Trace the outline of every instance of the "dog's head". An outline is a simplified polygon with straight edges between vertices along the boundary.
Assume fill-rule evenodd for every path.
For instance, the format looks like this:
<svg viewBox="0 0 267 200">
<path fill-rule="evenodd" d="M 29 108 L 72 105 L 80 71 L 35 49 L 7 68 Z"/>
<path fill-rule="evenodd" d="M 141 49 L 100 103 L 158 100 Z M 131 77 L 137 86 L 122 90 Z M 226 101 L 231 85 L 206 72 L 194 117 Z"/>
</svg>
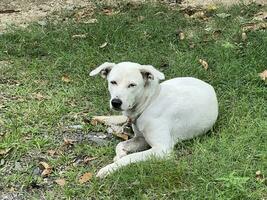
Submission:
<svg viewBox="0 0 267 200">
<path fill-rule="evenodd" d="M 164 80 L 165 78 L 164 74 L 157 70 L 151 65 L 141 65 L 137 63 L 127 62 L 118 63 L 118 64 L 106 62 L 90 72 L 90 76 L 94 76 L 100 74 L 104 78 L 108 79 L 108 88 L 111 96 L 110 103 L 110 107 L 116 110 L 121 111 L 127 111 L 133 109 L 140 100 L 144 94 L 145 90 L 149 89 L 159 83 L 160 80 Z"/>
</svg>

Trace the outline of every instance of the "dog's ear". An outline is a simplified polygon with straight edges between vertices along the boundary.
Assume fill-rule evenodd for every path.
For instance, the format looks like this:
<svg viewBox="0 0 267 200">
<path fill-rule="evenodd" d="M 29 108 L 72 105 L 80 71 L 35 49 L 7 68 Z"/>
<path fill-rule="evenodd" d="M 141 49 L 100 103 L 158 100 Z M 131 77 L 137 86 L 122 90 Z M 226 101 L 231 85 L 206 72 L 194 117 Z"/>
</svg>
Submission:
<svg viewBox="0 0 267 200">
<path fill-rule="evenodd" d="M 109 73 L 111 70 L 115 65 L 115 63 L 112 63 L 106 62 L 102 64 L 98 67 L 92 71 L 91 71 L 89 75 L 92 76 L 94 76 L 100 73 L 101 77 L 106 78 Z"/>
<path fill-rule="evenodd" d="M 140 71 L 142 75 L 145 80 L 152 80 L 156 79 L 160 81 L 160 80 L 164 80 L 165 79 L 165 75 L 161 72 L 156 69 L 151 65 L 141 65 L 140 70 Z"/>
</svg>

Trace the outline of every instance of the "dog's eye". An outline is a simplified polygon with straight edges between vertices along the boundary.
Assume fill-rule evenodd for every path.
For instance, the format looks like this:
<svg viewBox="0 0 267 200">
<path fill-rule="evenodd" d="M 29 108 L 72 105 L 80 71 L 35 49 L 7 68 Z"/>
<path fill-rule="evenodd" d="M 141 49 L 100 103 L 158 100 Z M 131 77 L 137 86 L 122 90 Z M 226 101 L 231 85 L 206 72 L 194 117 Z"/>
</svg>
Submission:
<svg viewBox="0 0 267 200">
<path fill-rule="evenodd" d="M 128 85 L 128 88 L 135 87 L 137 85 L 133 83 L 132 83 Z"/>
<path fill-rule="evenodd" d="M 118 82 L 114 81 L 109 82 L 113 85 L 117 85 L 117 83 Z"/>
</svg>

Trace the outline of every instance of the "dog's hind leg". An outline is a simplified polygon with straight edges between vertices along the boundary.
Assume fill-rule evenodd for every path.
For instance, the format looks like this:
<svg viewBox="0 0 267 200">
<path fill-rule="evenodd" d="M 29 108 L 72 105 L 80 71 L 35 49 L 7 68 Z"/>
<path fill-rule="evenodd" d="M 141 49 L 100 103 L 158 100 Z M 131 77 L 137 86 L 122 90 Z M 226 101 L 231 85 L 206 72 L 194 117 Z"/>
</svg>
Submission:
<svg viewBox="0 0 267 200">
<path fill-rule="evenodd" d="M 146 139 L 142 136 L 135 136 L 135 137 L 129 140 L 122 142 L 119 143 L 116 147 L 116 155 L 113 160 L 116 161 L 125 156 L 129 153 L 141 151 L 148 149 L 150 147 L 145 140 Z"/>
</svg>

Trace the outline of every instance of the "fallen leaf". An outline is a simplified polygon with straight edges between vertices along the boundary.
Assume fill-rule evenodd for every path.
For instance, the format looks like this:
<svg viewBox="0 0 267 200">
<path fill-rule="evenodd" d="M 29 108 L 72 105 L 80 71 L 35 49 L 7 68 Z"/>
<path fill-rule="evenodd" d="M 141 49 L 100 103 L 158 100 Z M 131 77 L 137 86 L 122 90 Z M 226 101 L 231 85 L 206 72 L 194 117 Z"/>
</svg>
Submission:
<svg viewBox="0 0 267 200">
<path fill-rule="evenodd" d="M 79 183 L 83 184 L 84 183 L 90 180 L 91 178 L 92 180 L 92 175 L 93 177 L 92 173 L 88 172 L 84 174 L 79 178 Z"/>
<path fill-rule="evenodd" d="M 64 179 L 58 179 L 54 181 L 56 182 L 54 183 L 56 183 L 61 186 L 64 186 L 66 184 L 66 180 Z"/>
<path fill-rule="evenodd" d="M 247 40 L 247 35 L 244 31 L 241 36 L 243 41 Z"/>
<path fill-rule="evenodd" d="M 90 19 L 86 21 L 83 21 L 84 24 L 93 24 L 98 22 L 98 20 L 96 19 Z"/>
<path fill-rule="evenodd" d="M 64 144 L 65 146 L 70 145 L 72 145 L 76 142 L 78 141 L 76 140 L 64 138 Z"/>
<path fill-rule="evenodd" d="M 85 157 L 83 160 L 84 163 L 86 164 L 93 160 L 97 159 L 97 157 Z"/>
<path fill-rule="evenodd" d="M 72 38 L 86 38 L 87 34 L 75 34 L 77 35 L 72 35 Z"/>
<path fill-rule="evenodd" d="M 41 174 L 42 177 L 45 177 L 50 175 L 52 171 L 52 168 L 48 163 L 44 162 L 39 162 L 39 163 L 43 169 L 42 173 Z"/>
<path fill-rule="evenodd" d="M 3 156 L 9 153 L 11 149 L 12 148 L 7 148 L 9 149 L 4 149 L 0 150 L 0 156 Z"/>
<path fill-rule="evenodd" d="M 185 34 L 182 32 L 180 32 L 179 35 L 180 40 L 184 40 L 185 38 Z"/>
<path fill-rule="evenodd" d="M 138 16 L 137 20 L 138 22 L 142 22 L 145 18 L 144 16 Z"/>
<path fill-rule="evenodd" d="M 105 42 L 98 47 L 102 48 L 106 47 L 108 43 L 106 42 Z"/>
<path fill-rule="evenodd" d="M 267 81 L 267 69 L 265 70 L 261 73 L 259 73 L 260 78 L 265 81 L 266 79 Z"/>
<path fill-rule="evenodd" d="M 118 125 L 126 123 L 128 118 L 122 115 L 119 115 L 115 116 L 94 116 L 91 121 L 91 124 L 95 126 L 95 125 L 99 124 L 112 125 Z"/>
<path fill-rule="evenodd" d="M 61 79 L 62 81 L 67 83 L 71 82 L 71 80 L 69 76 L 67 75 L 63 75 Z"/>
<path fill-rule="evenodd" d="M 51 168 L 49 164 L 45 162 L 43 162 L 43 161 L 38 163 L 45 169 L 50 169 Z"/>
<path fill-rule="evenodd" d="M 47 97 L 42 94 L 38 92 L 39 93 L 33 93 L 34 99 L 39 100 L 37 101 L 41 101 L 47 99 L 49 98 Z"/>
<path fill-rule="evenodd" d="M 115 11 L 111 8 L 107 8 L 103 10 L 103 13 L 108 16 L 111 16 L 119 13 L 119 11 Z"/>
<path fill-rule="evenodd" d="M 219 13 L 215 15 L 220 18 L 224 18 L 223 19 L 231 16 L 231 14 L 223 13 Z"/>
<path fill-rule="evenodd" d="M 115 136 L 120 138 L 126 141 L 127 140 L 129 139 L 129 136 L 126 134 L 115 132 L 113 132 L 113 136 L 114 134 Z"/>
<path fill-rule="evenodd" d="M 56 152 L 55 150 L 49 150 L 47 151 L 48 155 L 53 156 L 57 153 Z"/>
<path fill-rule="evenodd" d="M 209 69 L 208 68 L 208 64 L 205 60 L 201 59 L 199 59 L 200 64 L 202 65 L 205 70 Z"/>
<path fill-rule="evenodd" d="M 195 12 L 192 16 L 191 14 L 190 18 L 197 19 L 205 19 L 206 17 L 206 16 L 204 11 L 197 11 L 199 12 Z"/>
</svg>

